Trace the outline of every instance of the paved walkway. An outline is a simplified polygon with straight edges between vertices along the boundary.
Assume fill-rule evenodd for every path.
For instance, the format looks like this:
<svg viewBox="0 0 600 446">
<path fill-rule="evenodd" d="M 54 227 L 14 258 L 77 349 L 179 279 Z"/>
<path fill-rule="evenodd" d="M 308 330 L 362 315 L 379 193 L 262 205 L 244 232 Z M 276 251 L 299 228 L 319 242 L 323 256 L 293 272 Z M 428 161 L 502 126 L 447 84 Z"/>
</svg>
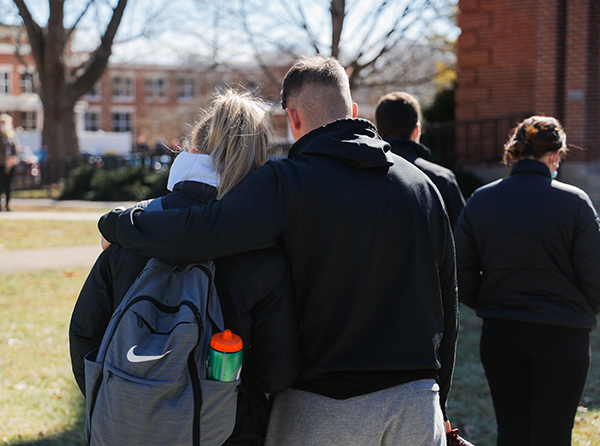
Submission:
<svg viewBox="0 0 600 446">
<path fill-rule="evenodd" d="M 52 269 L 62 269 L 78 267 L 91 267 L 101 251 L 100 242 L 96 244 L 84 246 L 76 246 L 36 249 L 10 250 L 0 251 L 0 274 L 5 273 L 22 271 Z M 61 202 L 52 200 L 38 199 L 14 199 L 10 201 L 15 208 L 28 207 L 54 209 L 50 211 L 22 211 L 0 212 L 0 220 L 29 220 L 33 219 L 63 221 L 96 221 L 108 210 L 118 206 L 130 207 L 136 204 L 131 202 L 120 203 L 104 202 L 70 201 Z M 86 209 L 86 212 L 74 212 L 78 209 Z M 0 243 L 2 236 L 0 232 Z"/>
<path fill-rule="evenodd" d="M 92 245 L 38 249 L 31 249 L 0 251 L 0 274 L 24 271 L 54 269 L 65 269 L 79 267 L 91 267 L 94 263 L 101 251 L 100 242 L 96 245 Z"/>
</svg>

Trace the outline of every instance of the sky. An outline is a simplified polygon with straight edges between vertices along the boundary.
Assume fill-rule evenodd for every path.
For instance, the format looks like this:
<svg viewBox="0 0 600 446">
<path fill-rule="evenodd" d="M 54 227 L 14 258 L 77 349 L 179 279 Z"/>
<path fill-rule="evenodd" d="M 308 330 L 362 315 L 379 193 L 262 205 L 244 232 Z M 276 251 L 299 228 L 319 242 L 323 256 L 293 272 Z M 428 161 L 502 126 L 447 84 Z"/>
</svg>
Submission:
<svg viewBox="0 0 600 446">
<path fill-rule="evenodd" d="M 173 65 L 191 58 L 210 61 L 243 63 L 253 61 L 253 51 L 239 15 L 229 11 L 233 7 L 245 6 L 248 11 L 246 25 L 255 32 L 257 44 L 261 49 L 271 47 L 273 41 L 296 44 L 307 41 L 305 31 L 285 25 L 290 16 L 298 16 L 299 7 L 291 0 L 129 0 L 113 51 L 112 62 L 159 63 Z M 94 47 L 111 13 L 109 5 L 114 6 L 117 0 L 95 1 L 79 24 L 74 49 L 83 51 Z M 374 10 L 382 0 L 346 0 L 348 14 L 342 38 L 346 49 L 358 48 L 365 36 L 358 31 L 368 20 L 368 12 Z M 299 3 L 316 40 L 326 44 L 330 42 L 330 24 L 327 10 L 328 0 L 301 0 Z M 412 27 L 406 34 L 407 38 L 418 39 L 431 30 L 452 40 L 458 36 L 459 29 L 448 22 L 437 21 L 427 27 Z M 388 9 L 382 19 L 369 35 L 372 38 L 389 27 L 405 1 L 388 2 Z M 87 0 L 65 0 L 65 26 L 71 26 L 87 5 Z M 26 0 L 32 14 L 39 24 L 44 24 L 48 15 L 48 0 Z M 0 0 L 0 21 L 15 23 L 18 18 L 11 18 L 6 9 L 15 9 L 12 0 Z M 300 45 L 297 49 L 300 53 L 314 51 L 309 47 Z M 405 0 L 414 4 L 420 0 Z M 457 0 L 447 0 L 455 4 Z"/>
</svg>

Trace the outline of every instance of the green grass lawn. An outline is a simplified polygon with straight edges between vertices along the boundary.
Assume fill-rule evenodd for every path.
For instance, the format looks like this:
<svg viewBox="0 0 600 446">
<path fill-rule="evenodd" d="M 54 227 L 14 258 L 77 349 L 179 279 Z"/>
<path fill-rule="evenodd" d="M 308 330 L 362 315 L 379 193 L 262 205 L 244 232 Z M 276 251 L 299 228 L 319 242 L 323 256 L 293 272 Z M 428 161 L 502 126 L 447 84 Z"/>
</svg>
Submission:
<svg viewBox="0 0 600 446">
<path fill-rule="evenodd" d="M 0 250 L 39 248 L 80 245 L 100 244 L 100 234 L 97 228 L 97 222 L 79 221 L 28 220 L 0 220 Z"/>
<path fill-rule="evenodd" d="M 0 444 L 44 446 L 48 445 L 79 446 L 84 445 L 83 400 L 72 376 L 68 348 L 68 328 L 71 312 L 88 270 L 83 268 L 65 271 L 32 272 L 0 275 L 0 307 L 2 311 L 0 321 Z M 478 355 L 480 321 L 469 308 L 462 307 L 462 321 L 454 383 L 449 400 L 449 416 L 454 426 L 460 428 L 464 436 L 479 446 L 493 446 L 495 442 L 495 421 L 489 393 Z M 579 446 L 600 446 L 600 330 L 592 333 L 593 360 L 582 400 L 582 408 L 576 419 L 573 444 Z"/>
<path fill-rule="evenodd" d="M 0 320 L 0 444 L 22 445 L 27 444 L 80 446 L 85 444 L 82 421 L 83 411 L 83 398 L 76 385 L 71 372 L 68 345 L 68 326 L 71 312 L 88 270 L 84 268 L 66 271 L 54 271 L 32 272 L 0 275 L 0 306 L 2 313 Z"/>
</svg>

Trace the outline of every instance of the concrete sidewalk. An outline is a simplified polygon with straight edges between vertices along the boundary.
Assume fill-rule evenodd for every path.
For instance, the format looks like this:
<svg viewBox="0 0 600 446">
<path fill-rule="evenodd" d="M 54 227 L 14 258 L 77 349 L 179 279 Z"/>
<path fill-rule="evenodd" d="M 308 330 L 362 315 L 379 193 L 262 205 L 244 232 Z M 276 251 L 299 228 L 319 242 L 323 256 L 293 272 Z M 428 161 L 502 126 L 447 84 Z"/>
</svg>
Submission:
<svg viewBox="0 0 600 446">
<path fill-rule="evenodd" d="M 91 267 L 101 251 L 99 234 L 98 243 L 93 245 L 61 247 L 37 249 L 9 250 L 0 251 L 0 274 L 13 272 L 24 271 L 54 269 L 62 269 L 78 267 Z M 130 207 L 136 204 L 132 202 L 99 202 L 77 201 L 58 201 L 47 199 L 12 199 L 11 204 L 16 208 L 48 209 L 48 210 L 0 212 L 0 221 L 5 220 L 29 220 L 33 219 L 42 220 L 65 221 L 66 226 L 71 221 L 97 221 L 105 212 L 118 206 Z M 77 212 L 76 209 L 86 209 L 85 212 Z M 0 232 L 0 244 L 2 237 Z"/>
<path fill-rule="evenodd" d="M 65 221 L 98 221 L 101 216 L 105 213 L 104 211 L 94 212 L 67 212 L 45 211 L 13 211 L 9 212 L 0 212 L 0 220 L 42 220 Z"/>
<path fill-rule="evenodd" d="M 59 200 L 40 198 L 31 199 L 29 198 L 12 198 L 10 201 L 12 207 L 26 207 L 60 209 L 66 210 L 89 209 L 109 210 L 118 206 L 131 207 L 137 203 L 132 201 L 120 202 L 90 201 L 80 200 Z"/>
<path fill-rule="evenodd" d="M 100 243 L 93 245 L 49 248 L 0 251 L 0 274 L 24 271 L 56 269 L 65 269 L 79 267 L 92 267 L 101 250 Z"/>
</svg>

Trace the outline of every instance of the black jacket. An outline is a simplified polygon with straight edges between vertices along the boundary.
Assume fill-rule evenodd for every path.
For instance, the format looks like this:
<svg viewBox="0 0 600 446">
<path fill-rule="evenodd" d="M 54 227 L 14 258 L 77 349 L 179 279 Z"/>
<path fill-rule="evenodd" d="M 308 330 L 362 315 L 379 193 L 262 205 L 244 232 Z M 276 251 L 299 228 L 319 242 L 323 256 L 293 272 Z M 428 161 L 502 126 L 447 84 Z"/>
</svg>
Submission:
<svg viewBox="0 0 600 446">
<path fill-rule="evenodd" d="M 251 410 L 258 426 L 264 429 L 268 415 L 265 397 L 261 394 L 281 391 L 293 382 L 299 371 L 297 323 L 291 292 L 290 274 L 282 249 L 272 247 L 215 260 L 216 270 L 215 281 L 222 308 L 226 327 L 243 338 L 245 360 L 242 372 L 241 396 L 238 400 L 238 420 L 247 416 Z M 84 285 L 73 312 L 70 328 L 70 346 L 73 369 L 79 388 L 85 391 L 83 356 L 99 346 L 112 314 L 149 259 L 113 244 L 100 255 Z M 216 197 L 216 189 L 203 183 L 187 181 L 176 184 L 173 193 L 161 198 L 164 209 L 184 208 L 193 205 L 201 205 Z M 254 426 L 237 421 L 235 435 L 225 444 L 234 445 L 260 444 L 262 432 L 254 430 Z"/>
<path fill-rule="evenodd" d="M 343 119 L 312 131 L 294 143 L 287 159 L 268 163 L 251 174 L 232 192 L 221 200 L 202 207 L 156 213 L 151 217 L 131 210 L 121 213 L 114 211 L 102 217 L 99 226 L 106 238 L 146 254 L 179 261 L 201 260 L 251 249 L 264 248 L 283 242 L 291 267 L 299 320 L 302 370 L 293 387 L 340 399 L 368 393 L 418 379 L 439 377 L 443 407 L 450 386 L 454 357 L 458 318 L 454 247 L 449 220 L 436 188 L 419 169 L 389 151 L 389 145 L 380 139 L 371 123 L 363 120 Z M 165 231 L 166 226 L 181 228 L 178 232 Z"/>
<path fill-rule="evenodd" d="M 453 228 L 465 204 L 465 200 L 457 182 L 455 174 L 449 169 L 429 161 L 430 154 L 430 150 L 423 145 L 407 139 L 395 138 L 387 140 L 391 146 L 391 151 L 409 161 L 415 165 L 425 173 L 433 182 L 440 192 L 445 204 Z"/>
<path fill-rule="evenodd" d="M 479 317 L 503 319 L 580 328 L 594 329 L 597 315 L 600 311 L 600 221 L 588 196 L 580 189 L 551 179 L 548 167 L 541 162 L 527 159 L 519 161 L 512 169 L 510 176 L 480 188 L 471 196 L 459 219 L 456 229 L 457 261 L 460 301 L 475 309 Z"/>
</svg>

